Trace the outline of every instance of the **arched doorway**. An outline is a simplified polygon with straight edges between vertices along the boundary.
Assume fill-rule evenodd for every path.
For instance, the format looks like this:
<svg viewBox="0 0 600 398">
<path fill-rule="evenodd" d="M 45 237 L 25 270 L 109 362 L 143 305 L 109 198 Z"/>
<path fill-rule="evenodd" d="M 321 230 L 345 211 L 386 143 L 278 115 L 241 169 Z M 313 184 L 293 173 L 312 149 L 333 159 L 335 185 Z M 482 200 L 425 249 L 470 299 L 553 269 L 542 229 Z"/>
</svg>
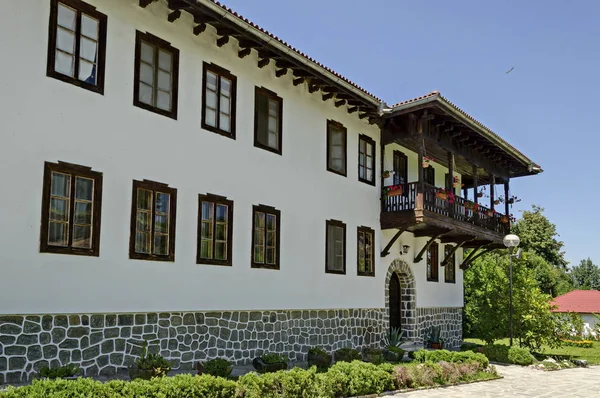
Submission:
<svg viewBox="0 0 600 398">
<path fill-rule="evenodd" d="M 410 267 L 404 260 L 396 259 L 389 266 L 385 281 L 385 293 L 387 329 L 394 327 L 399 327 L 404 333 L 404 338 L 414 341 L 416 337 L 415 324 L 416 311 L 415 302 L 416 294 L 414 276 Z"/>
</svg>

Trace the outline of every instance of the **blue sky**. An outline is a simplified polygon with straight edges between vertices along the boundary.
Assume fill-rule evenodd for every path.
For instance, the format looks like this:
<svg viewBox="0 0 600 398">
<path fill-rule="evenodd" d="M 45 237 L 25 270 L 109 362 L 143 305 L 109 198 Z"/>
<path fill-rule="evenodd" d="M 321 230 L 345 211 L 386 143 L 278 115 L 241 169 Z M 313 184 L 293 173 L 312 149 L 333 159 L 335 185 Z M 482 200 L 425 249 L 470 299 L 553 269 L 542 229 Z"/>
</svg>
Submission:
<svg viewBox="0 0 600 398">
<path fill-rule="evenodd" d="M 600 264 L 600 254 L 595 250 L 598 236 L 595 226 L 600 224 L 600 215 L 595 202 L 600 201 L 599 167 L 594 155 L 600 139 L 596 126 L 600 115 L 600 104 L 597 93 L 600 86 L 600 43 L 600 1 L 516 0 L 500 1 L 462 0 L 456 1 L 434 0 L 425 1 L 389 0 L 304 0 L 295 2 L 276 0 L 223 0 L 225 4 L 302 51 L 350 79 L 391 104 L 437 90 L 542 166 L 544 174 L 512 180 L 511 192 L 523 200 L 513 208 L 515 214 L 535 204 L 545 207 L 548 218 L 557 225 L 561 240 L 565 241 L 566 257 L 573 264 L 588 256 Z"/>
</svg>

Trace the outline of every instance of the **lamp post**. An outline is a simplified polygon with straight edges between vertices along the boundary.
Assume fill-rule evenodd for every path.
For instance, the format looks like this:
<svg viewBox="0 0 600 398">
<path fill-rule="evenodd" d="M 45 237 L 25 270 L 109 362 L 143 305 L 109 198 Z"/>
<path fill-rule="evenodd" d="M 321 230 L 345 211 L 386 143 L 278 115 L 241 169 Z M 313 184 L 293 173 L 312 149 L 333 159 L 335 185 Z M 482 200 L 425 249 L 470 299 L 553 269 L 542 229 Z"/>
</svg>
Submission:
<svg viewBox="0 0 600 398">
<path fill-rule="evenodd" d="M 508 248 L 509 254 L 509 279 L 510 283 L 509 302 L 509 313 L 510 335 L 510 341 L 509 343 L 512 348 L 513 342 L 513 313 L 512 296 L 513 292 L 512 263 L 513 252 L 515 248 L 519 245 L 520 239 L 517 235 L 509 234 L 504 237 L 503 240 L 504 245 Z"/>
</svg>

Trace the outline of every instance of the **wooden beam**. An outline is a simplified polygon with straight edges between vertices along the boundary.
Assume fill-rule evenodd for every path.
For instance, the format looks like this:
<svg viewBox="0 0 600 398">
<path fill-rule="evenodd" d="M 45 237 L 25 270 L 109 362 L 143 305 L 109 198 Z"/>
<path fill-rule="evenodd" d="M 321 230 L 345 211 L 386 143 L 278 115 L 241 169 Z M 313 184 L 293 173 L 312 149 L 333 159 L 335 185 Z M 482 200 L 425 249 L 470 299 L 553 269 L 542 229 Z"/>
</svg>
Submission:
<svg viewBox="0 0 600 398">
<path fill-rule="evenodd" d="M 243 40 L 239 40 L 239 47 L 242 48 L 258 48 L 262 47 L 262 45 L 250 40 L 245 40 L 241 39 Z"/>
<path fill-rule="evenodd" d="M 252 48 L 250 47 L 249 47 L 241 49 L 238 53 L 238 57 L 241 58 L 243 58 L 250 54 L 252 50 Z"/>
<path fill-rule="evenodd" d="M 207 23 L 202 23 L 198 25 L 196 25 L 193 29 L 193 34 L 197 36 L 206 30 L 207 25 L 205 24 Z"/>
<path fill-rule="evenodd" d="M 362 119 L 366 118 L 371 114 L 367 113 L 360 113 L 359 116 L 360 119 Z"/>
<path fill-rule="evenodd" d="M 359 109 L 359 107 L 357 106 L 353 107 L 352 107 L 348 109 L 348 113 L 351 113 L 349 114 L 357 112 Z"/>
<path fill-rule="evenodd" d="M 287 74 L 288 70 L 289 69 L 286 68 L 282 69 L 278 69 L 276 72 L 276 77 L 281 77 Z"/>
<path fill-rule="evenodd" d="M 495 177 L 492 173 L 491 177 L 490 186 L 490 208 L 493 212 L 494 209 L 495 191 L 494 185 L 495 187 Z"/>
<path fill-rule="evenodd" d="M 293 72 L 294 76 L 299 77 L 309 77 L 312 75 L 311 73 L 301 69 L 294 69 Z"/>
<path fill-rule="evenodd" d="M 463 262 L 460 267 L 464 270 L 468 268 L 473 262 L 482 256 L 492 251 L 497 249 L 497 247 L 490 247 L 492 248 L 487 248 L 483 250 L 476 255 L 472 257 L 470 256 L 471 258 L 466 261 Z M 473 255 L 474 251 L 470 253 Z"/>
<path fill-rule="evenodd" d="M 214 22 L 214 19 L 204 14 L 200 15 L 194 15 L 194 23 L 199 24 L 204 24 Z"/>
<path fill-rule="evenodd" d="M 403 228 L 399 228 L 395 235 L 392 238 L 385 247 L 381 253 L 381 257 L 386 257 L 390 252 L 389 250 L 398 239 L 402 233 L 406 231 L 406 227 L 401 227 Z"/>
<path fill-rule="evenodd" d="M 139 0 L 139 5 L 141 8 L 145 8 L 155 0 Z"/>
<path fill-rule="evenodd" d="M 229 42 L 229 36 L 223 36 L 219 38 L 216 43 L 218 47 L 222 47 L 223 46 Z"/>
<path fill-rule="evenodd" d="M 304 83 L 305 79 L 306 78 L 301 77 L 299 78 L 297 78 L 293 80 L 294 87 L 295 86 L 297 86 L 303 83 Z"/>
<path fill-rule="evenodd" d="M 451 231 L 451 229 L 449 228 L 433 227 L 427 227 L 429 228 L 424 228 L 415 230 L 413 233 L 414 237 L 424 237 L 439 236 L 443 234 L 445 234 Z"/>
<path fill-rule="evenodd" d="M 441 266 L 445 266 L 458 249 L 462 247 L 466 242 L 466 240 L 455 245 L 452 249 L 444 259 L 441 264 Z"/>
<path fill-rule="evenodd" d="M 474 203 L 477 204 L 478 202 L 478 167 L 475 165 L 472 166 L 473 180 L 474 199 Z"/>
<path fill-rule="evenodd" d="M 337 100 L 339 101 L 335 101 L 335 107 L 339 107 L 338 108 L 346 104 L 346 100 Z"/>
<path fill-rule="evenodd" d="M 172 23 L 176 20 L 180 18 L 181 14 L 181 11 L 178 9 L 169 14 L 167 19 L 168 19 L 169 22 Z"/>
<path fill-rule="evenodd" d="M 475 257 L 478 251 L 483 247 L 487 246 L 487 244 L 480 244 L 472 250 L 469 254 L 466 259 L 463 259 L 463 261 L 461 265 L 460 264 L 460 268 L 464 270 L 468 265 L 471 260 Z"/>
<path fill-rule="evenodd" d="M 258 61 L 258 67 L 262 69 L 270 63 L 270 58 L 263 58 Z"/>
<path fill-rule="evenodd" d="M 505 215 L 508 216 L 509 216 L 509 205 L 508 201 L 509 197 L 509 180 L 507 179 L 504 184 L 504 195 L 505 211 Z"/>
<path fill-rule="evenodd" d="M 423 256 L 432 244 L 441 234 L 437 234 L 437 235 L 432 236 L 429 240 L 425 245 L 414 259 L 414 263 L 416 263 L 420 262 L 423 258 Z"/>
<path fill-rule="evenodd" d="M 310 84 L 308 89 L 309 93 L 313 93 L 319 90 L 319 86 L 317 85 Z"/>
<path fill-rule="evenodd" d="M 334 97 L 334 93 L 333 92 L 329 92 L 329 93 L 323 95 L 322 97 L 323 101 L 326 101 L 333 98 Z"/>
</svg>

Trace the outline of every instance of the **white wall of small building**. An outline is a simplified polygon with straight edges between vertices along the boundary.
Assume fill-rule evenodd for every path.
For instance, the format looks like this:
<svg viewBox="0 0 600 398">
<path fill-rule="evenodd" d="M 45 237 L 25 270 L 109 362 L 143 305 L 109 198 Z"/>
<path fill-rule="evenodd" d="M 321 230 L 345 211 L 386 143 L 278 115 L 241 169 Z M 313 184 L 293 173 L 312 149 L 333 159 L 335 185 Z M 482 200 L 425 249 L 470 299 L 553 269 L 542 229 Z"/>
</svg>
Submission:
<svg viewBox="0 0 600 398">
<path fill-rule="evenodd" d="M 0 228 L 0 314 L 38 313 L 178 311 L 224 309 L 384 308 L 384 280 L 388 264 L 375 255 L 376 278 L 356 276 L 356 227 L 363 225 L 374 229 L 379 246 L 379 157 L 377 161 L 376 187 L 357 181 L 358 134 L 366 134 L 379 142 L 379 129 L 333 105 L 333 101 L 323 102 L 320 93 L 310 94 L 305 86 L 293 86 L 291 74 L 276 79 L 273 64 L 259 70 L 255 52 L 242 60 L 237 55 L 237 43 L 234 39 L 220 49 L 215 45 L 216 35 L 212 27 L 197 37 L 192 34 L 192 19 L 186 12 L 175 23 L 168 23 L 165 2 L 154 3 L 143 10 L 136 0 L 86 0 L 108 16 L 105 94 L 100 95 L 46 76 L 49 0 L 11 1 L 0 15 L 0 46 L 8 57 L 0 65 L 0 155 L 1 163 Z M 99 258 L 39 253 L 41 193 L 44 161 L 60 161 L 88 166 L 103 173 L 102 224 Z M 132 183 L 134 179 L 151 179 L 178 188 L 175 263 L 132 260 L 128 258 Z M 169 42 L 180 51 L 178 121 L 132 106 L 135 30 L 147 31 Z M 233 267 L 196 265 L 197 207 L 199 193 L 219 194 L 234 200 Z M 233 140 L 201 129 L 202 61 L 213 62 L 237 75 L 237 140 Z M 251 269 L 251 211 L 254 204 L 266 204 L 281 210 L 281 270 Z M 283 156 L 253 147 L 254 86 L 263 86 L 283 97 Z M 338 219 L 347 223 L 347 275 L 325 274 L 325 220 Z M 347 178 L 326 171 L 326 119 L 342 122 L 348 129 Z M 424 265 L 414 266 L 418 284 L 418 306 L 450 303 L 463 298 L 452 293 L 462 288 L 462 273 L 458 270 L 456 285 L 425 283 Z M 409 257 L 418 245 L 412 241 Z"/>
</svg>

